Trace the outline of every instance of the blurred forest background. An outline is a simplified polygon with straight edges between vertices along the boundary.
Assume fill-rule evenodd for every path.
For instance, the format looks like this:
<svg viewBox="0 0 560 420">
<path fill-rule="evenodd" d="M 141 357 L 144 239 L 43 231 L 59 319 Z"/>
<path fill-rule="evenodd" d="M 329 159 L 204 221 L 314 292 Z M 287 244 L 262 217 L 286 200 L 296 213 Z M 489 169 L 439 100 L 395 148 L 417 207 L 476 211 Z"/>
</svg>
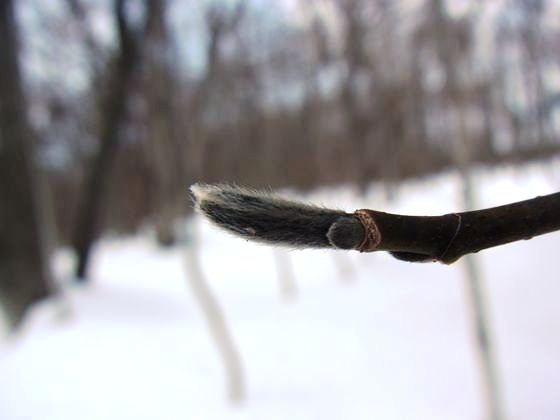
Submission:
<svg viewBox="0 0 560 420">
<path fill-rule="evenodd" d="M 371 181 L 383 181 L 390 196 L 391 186 L 407 178 L 423 176 L 469 163 L 490 165 L 546 158 L 560 152 L 560 3 L 543 0 L 476 1 L 412 0 L 326 0 L 244 1 L 68 0 L 56 2 L 3 0 L 2 4 L 0 80 L 1 94 L 0 145 L 3 200 L 13 204 L 3 217 L 3 243 L 16 236 L 21 247 L 5 243 L 4 261 L 44 257 L 42 241 L 72 247 L 79 257 L 78 278 L 85 278 L 91 244 L 103 231 L 130 233 L 147 223 L 156 225 L 158 241 L 165 246 L 175 242 L 174 221 L 191 211 L 186 189 L 192 182 L 233 182 L 256 187 L 293 187 L 305 191 L 321 185 L 353 184 L 365 189 Z M 15 281 L 2 280 L 3 295 L 14 295 Z M 47 291 L 46 281 L 32 293 L 39 297 Z"/>
<path fill-rule="evenodd" d="M 246 398 L 243 367 L 217 300 L 203 275 L 211 267 L 215 278 L 228 278 L 231 267 L 240 265 L 232 246 L 221 247 L 206 230 L 202 234 L 212 243 L 199 253 L 196 227 L 187 238 L 185 218 L 193 211 L 187 189 L 194 182 L 229 182 L 260 188 L 288 188 L 305 193 L 324 186 L 348 186 L 364 195 L 375 182 L 389 202 L 400 182 L 446 171 L 460 173 L 465 205 L 469 207 L 470 166 L 512 165 L 560 156 L 560 1 L 550 0 L 202 0 L 190 1 L 168 0 L 0 0 L 0 305 L 11 327 L 18 327 L 30 305 L 49 295 L 58 295 L 62 309 L 72 301 L 74 291 L 53 275 L 56 248 L 72 250 L 73 282 L 86 282 L 90 276 L 90 255 L 96 240 L 109 234 L 132 235 L 148 225 L 159 246 L 185 248 L 184 274 L 172 264 L 148 266 L 150 259 L 168 262 L 162 255 L 109 251 L 114 276 L 126 279 L 135 287 L 144 280 L 150 297 L 137 302 L 132 291 L 129 306 L 152 316 L 153 291 L 165 288 L 165 280 L 178 279 L 179 289 L 170 289 L 161 307 L 167 308 L 182 291 L 184 275 L 226 366 L 230 400 L 240 401 Z M 361 271 L 377 280 L 360 307 L 374 307 L 375 317 L 342 309 L 333 312 L 327 298 L 324 315 L 287 318 L 286 331 L 306 320 L 326 319 L 328 333 L 341 315 L 349 316 L 338 334 L 360 320 L 375 346 L 397 355 L 384 378 L 393 378 L 400 367 L 406 385 L 411 368 L 433 355 L 433 366 L 442 367 L 440 354 L 431 349 L 405 369 L 398 351 L 416 350 L 400 332 L 401 318 L 378 318 L 396 308 L 383 309 L 387 291 L 382 280 L 416 281 L 420 268 L 402 264 L 397 274 Z M 487 331 L 479 269 L 470 258 L 465 258 L 470 285 L 467 293 L 477 325 L 473 334 L 482 362 L 482 388 L 494 420 L 502 418 L 492 355 L 492 335 Z M 509 278 L 506 291 L 536 297 L 532 307 L 500 293 L 523 320 L 504 323 L 512 331 L 524 322 L 526 313 L 548 314 L 545 299 L 557 280 L 530 257 L 541 253 L 536 247 L 534 253 L 495 261 L 493 271 L 512 276 L 527 270 L 526 262 L 541 270 L 541 290 L 530 277 L 525 290 Z M 252 275 L 239 274 L 236 280 L 252 278 L 259 287 L 269 288 L 257 266 L 276 266 L 283 295 L 294 297 L 297 290 L 290 256 L 274 249 L 272 262 L 262 258 L 266 251 L 250 249 Z M 440 296 L 446 312 L 434 312 L 436 320 L 453 321 L 458 305 L 445 291 L 453 272 L 433 266 L 423 280 L 433 279 L 423 307 L 417 293 L 409 306 L 414 319 L 433 303 L 428 295 Z M 237 323 L 260 320 L 266 311 L 245 282 L 220 283 L 230 302 L 238 287 Z M 189 313 L 175 324 L 155 318 L 151 333 L 167 333 L 178 342 L 197 347 L 196 324 Z M 340 253 L 332 257 L 334 270 L 307 253 L 305 275 L 338 270 L 342 281 L 350 279 L 351 260 Z M 208 373 L 196 375 L 196 367 L 209 357 L 186 357 L 172 339 L 155 359 L 157 373 L 171 348 L 177 347 L 177 361 L 187 360 L 195 366 L 172 371 L 193 373 L 195 391 Z M 94 350 L 134 336 L 134 328 L 122 329 L 109 317 L 106 326 L 117 327 L 116 336 L 98 337 L 80 326 L 78 330 L 94 337 Z M 450 357 L 467 346 L 449 331 L 457 332 L 457 322 L 440 330 L 436 322 L 432 342 L 451 344 Z M 542 369 L 556 379 L 557 347 L 541 346 L 521 354 L 520 360 L 543 359 L 538 351 L 550 351 L 552 361 Z M 390 347 L 380 346 L 371 321 L 396 321 L 396 333 L 387 326 Z M 262 331 L 249 327 L 244 343 L 257 340 L 282 318 L 271 317 Z M 25 375 L 15 369 L 12 378 L 30 379 L 42 392 L 53 384 L 41 387 L 40 375 Z M 528 333 L 508 348 L 508 354 L 535 342 Z M 103 316 L 113 295 L 100 293 L 97 305 Z M 546 385 L 519 394 L 522 399 L 559 387 Z M 115 358 L 117 368 L 144 344 L 134 341 L 138 347 Z M 519 385 L 534 386 L 520 362 L 521 370 Z M 307 359 L 321 363 L 316 372 L 327 372 L 315 349 Z M 104 374 L 107 366 L 97 369 L 95 359 L 79 364 Z M 361 346 L 340 352 L 350 360 L 362 350 Z M 549 339 L 555 324 L 536 324 Z M 267 340 L 283 354 L 288 347 L 284 341 Z M 121 390 L 129 388 L 138 370 L 135 366 Z M 139 335 L 157 343 L 145 330 L 149 324 L 140 324 Z M 334 373 L 327 390 L 347 372 Z M 390 366 L 390 358 L 380 353 L 380 366 Z M 177 332 L 184 330 L 196 338 L 189 342 Z M 389 396 L 366 386 L 368 395 Z M 446 399 L 436 386 L 437 405 Z M 356 363 L 356 372 L 366 372 L 362 361 Z M 461 397 L 465 378 L 457 376 Z M 554 409 L 558 396 L 547 397 Z M 411 329 L 424 335 L 421 323 Z M 151 357 L 139 357 L 142 368 Z M 78 383 L 87 382 L 77 369 Z M 368 353 L 366 363 L 377 363 Z M 285 367 L 275 360 L 267 365 Z M 372 296 L 380 301 L 370 306 Z"/>
</svg>

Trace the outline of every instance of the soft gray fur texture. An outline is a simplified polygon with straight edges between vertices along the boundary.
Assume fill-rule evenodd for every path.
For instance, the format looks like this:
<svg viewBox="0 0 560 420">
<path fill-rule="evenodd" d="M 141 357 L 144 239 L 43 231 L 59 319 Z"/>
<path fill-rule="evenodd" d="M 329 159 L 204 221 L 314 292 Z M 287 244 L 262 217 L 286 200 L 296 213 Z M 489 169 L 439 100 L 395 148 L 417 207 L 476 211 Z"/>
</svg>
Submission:
<svg viewBox="0 0 560 420">
<path fill-rule="evenodd" d="M 333 246 L 327 235 L 331 227 L 335 222 L 356 221 L 353 216 L 342 211 L 286 200 L 268 192 L 259 191 L 225 184 L 210 185 L 204 184 L 194 184 L 190 189 L 194 196 L 197 210 L 216 225 L 230 232 L 249 240 L 298 248 L 310 247 L 315 248 L 328 248 Z"/>
</svg>

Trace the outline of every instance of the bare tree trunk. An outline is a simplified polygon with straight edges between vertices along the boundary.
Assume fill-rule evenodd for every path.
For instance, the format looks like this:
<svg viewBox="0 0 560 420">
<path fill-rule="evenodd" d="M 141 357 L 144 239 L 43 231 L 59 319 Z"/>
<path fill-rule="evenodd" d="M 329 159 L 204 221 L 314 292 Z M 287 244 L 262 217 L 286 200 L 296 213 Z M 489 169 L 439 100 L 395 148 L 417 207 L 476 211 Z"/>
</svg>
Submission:
<svg viewBox="0 0 560 420">
<path fill-rule="evenodd" d="M 236 30 L 245 12 L 246 2 L 239 1 L 233 11 L 228 13 L 221 5 L 210 3 L 206 9 L 205 18 L 206 29 L 209 37 L 205 54 L 206 67 L 204 75 L 196 87 L 189 107 L 190 125 L 189 123 L 190 139 L 189 156 L 186 157 L 189 171 L 195 179 L 202 179 L 206 176 L 205 163 L 208 151 L 205 137 L 204 116 L 210 97 L 219 83 L 223 78 L 223 66 L 221 52 L 224 40 Z"/>
<path fill-rule="evenodd" d="M 6 313 L 10 327 L 17 327 L 29 306 L 40 299 L 49 295 L 51 288 L 44 216 L 34 160 L 32 132 L 26 116 L 26 106 L 18 60 L 18 39 L 13 2 L 9 0 L 1 0 L 0 5 L 0 37 L 2 44 L 0 51 L 0 229 L 0 301 Z"/>
<path fill-rule="evenodd" d="M 294 270 L 289 255 L 286 251 L 278 249 L 273 249 L 272 251 L 275 260 L 280 291 L 280 295 L 284 300 L 289 301 L 293 300 L 297 297 L 298 291 L 296 284 Z"/>
<path fill-rule="evenodd" d="M 152 163 L 155 176 L 155 182 L 154 201 L 156 232 L 158 243 L 163 246 L 169 246 L 174 244 L 176 240 L 174 228 L 175 219 L 182 213 L 184 198 L 183 186 L 181 181 L 184 177 L 183 153 L 175 136 L 174 129 L 177 125 L 175 114 L 174 99 L 176 94 L 170 59 L 170 47 L 166 17 L 166 2 L 151 0 L 153 5 L 146 29 L 145 63 L 143 85 L 146 92 L 147 106 L 147 125 L 148 135 L 147 148 L 148 158 Z"/>
<path fill-rule="evenodd" d="M 470 138 L 464 115 L 465 103 L 459 80 L 456 39 L 453 34 L 446 14 L 444 2 L 440 0 L 433 0 L 431 5 L 439 38 L 437 42 L 438 54 L 446 73 L 446 85 L 444 102 L 455 114 L 446 114 L 448 125 L 453 136 L 453 158 L 460 172 L 463 184 L 463 198 L 465 207 L 474 209 L 474 186 L 470 169 L 472 139 Z M 500 420 L 504 418 L 494 356 L 492 349 L 492 337 L 490 333 L 490 321 L 487 311 L 481 272 L 476 257 L 472 255 L 467 255 L 465 265 L 465 276 L 467 284 L 468 298 L 480 370 L 482 389 L 482 395 L 485 406 L 485 417 L 491 420 Z"/>
<path fill-rule="evenodd" d="M 185 264 L 188 282 L 194 297 L 198 302 L 205 318 L 207 322 L 210 334 L 215 343 L 223 362 L 226 375 L 228 397 L 231 402 L 236 403 L 243 401 L 246 397 L 246 388 L 245 381 L 241 359 L 225 320 L 222 310 L 207 284 L 200 263 L 199 249 L 200 241 L 196 224 L 197 220 L 193 219 L 193 239 L 192 244 L 187 250 Z"/>
<path fill-rule="evenodd" d="M 349 140 L 349 146 L 347 159 L 351 160 L 351 178 L 363 191 L 370 179 L 364 169 L 368 166 L 366 161 L 368 154 L 366 149 L 368 145 L 368 137 L 371 133 L 373 122 L 371 116 L 374 112 L 370 109 L 365 109 L 364 105 L 358 96 L 360 90 L 357 85 L 362 74 L 367 74 L 369 81 L 379 78 L 375 66 L 367 52 L 365 42 L 367 31 L 367 27 L 361 14 L 361 10 L 365 3 L 361 0 L 352 0 L 344 2 L 337 3 L 340 12 L 344 17 L 345 26 L 344 41 L 344 57 L 348 69 L 339 97 L 341 108 L 344 113 L 346 134 Z M 371 108 L 370 103 L 367 108 Z"/>
<path fill-rule="evenodd" d="M 119 38 L 119 48 L 114 65 L 110 70 L 109 79 L 101 103 L 101 119 L 100 148 L 92 163 L 89 173 L 86 179 L 78 211 L 77 222 L 74 233 L 73 246 L 77 253 L 78 261 L 76 271 L 77 281 L 86 281 L 87 270 L 91 248 L 101 228 L 103 212 L 103 207 L 107 205 L 107 200 L 114 163 L 118 148 L 121 124 L 126 118 L 127 99 L 129 95 L 134 72 L 138 66 L 140 59 L 138 40 L 125 16 L 125 0 L 115 0 L 115 15 L 117 23 Z"/>
<path fill-rule="evenodd" d="M 476 338 L 477 349 L 479 365 L 480 365 L 482 393 L 488 419 L 495 420 L 500 420 L 504 418 L 502 405 L 501 396 L 497 367 L 494 356 L 493 344 L 491 339 L 490 322 L 487 310 L 487 300 L 482 282 L 482 277 L 480 268 L 475 256 L 469 255 L 465 257 L 465 268 L 468 306 L 471 308 L 471 322 L 473 334 Z"/>
<path fill-rule="evenodd" d="M 467 292 L 467 300 L 471 315 L 471 324 L 476 345 L 481 377 L 482 394 L 486 411 L 488 420 L 500 420 L 504 418 L 497 367 L 494 354 L 491 329 L 491 321 L 487 309 L 487 300 L 483 283 L 483 277 L 477 257 L 473 255 L 468 255 L 464 257 L 465 277 Z M 463 186 L 463 198 L 466 209 L 471 210 L 475 208 L 475 190 L 467 159 L 459 162 Z"/>
<path fill-rule="evenodd" d="M 352 261 L 344 254 L 337 253 L 332 255 L 332 260 L 336 270 L 337 276 L 340 282 L 344 284 L 350 284 L 354 282 L 354 269 L 352 265 Z"/>
</svg>

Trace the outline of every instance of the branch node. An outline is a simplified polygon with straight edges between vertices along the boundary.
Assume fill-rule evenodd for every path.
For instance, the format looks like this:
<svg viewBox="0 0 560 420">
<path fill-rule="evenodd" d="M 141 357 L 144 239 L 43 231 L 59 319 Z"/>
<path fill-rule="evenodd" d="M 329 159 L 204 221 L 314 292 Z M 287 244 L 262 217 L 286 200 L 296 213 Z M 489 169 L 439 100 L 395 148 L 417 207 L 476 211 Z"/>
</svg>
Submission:
<svg viewBox="0 0 560 420">
<path fill-rule="evenodd" d="M 438 258 L 437 260 L 442 261 L 440 262 L 445 262 L 445 257 L 451 246 L 458 235 L 460 230 L 462 226 L 462 219 L 461 215 L 456 213 L 451 214 L 457 217 L 457 226 L 455 231 L 453 235 L 449 241 L 448 244 L 443 252 Z"/>
<path fill-rule="evenodd" d="M 362 225 L 364 228 L 364 238 L 362 242 L 358 247 L 357 250 L 361 252 L 374 252 L 380 243 L 382 238 L 381 233 L 374 219 L 369 211 L 364 209 L 354 211 L 354 215 Z"/>
</svg>

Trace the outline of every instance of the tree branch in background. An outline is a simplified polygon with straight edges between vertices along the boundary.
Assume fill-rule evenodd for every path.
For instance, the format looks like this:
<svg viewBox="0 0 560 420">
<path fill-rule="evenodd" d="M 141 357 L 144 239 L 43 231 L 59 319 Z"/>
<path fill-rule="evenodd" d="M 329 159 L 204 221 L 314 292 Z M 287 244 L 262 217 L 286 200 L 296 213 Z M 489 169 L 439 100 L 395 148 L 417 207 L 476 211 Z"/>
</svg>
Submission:
<svg viewBox="0 0 560 420">
<path fill-rule="evenodd" d="M 512 242 L 560 230 L 560 193 L 553 194 L 502 206 L 481 210 L 435 216 L 406 216 L 365 209 L 350 213 L 286 200 L 269 193 L 226 185 L 207 185 L 195 184 L 191 188 L 199 212 L 221 228 L 249 240 L 298 248 L 335 248 L 365 252 L 388 251 L 396 258 L 412 262 L 438 261 L 449 265 L 467 254 Z"/>
</svg>

